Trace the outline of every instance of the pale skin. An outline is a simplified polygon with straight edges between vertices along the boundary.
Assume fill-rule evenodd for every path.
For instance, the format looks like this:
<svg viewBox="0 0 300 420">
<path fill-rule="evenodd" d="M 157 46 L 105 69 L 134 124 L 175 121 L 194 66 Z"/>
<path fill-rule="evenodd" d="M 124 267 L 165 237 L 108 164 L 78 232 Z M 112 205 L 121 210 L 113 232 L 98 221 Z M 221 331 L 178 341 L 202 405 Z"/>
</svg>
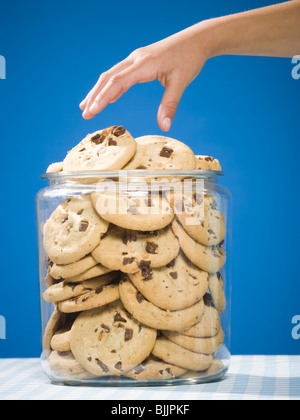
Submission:
<svg viewBox="0 0 300 420">
<path fill-rule="evenodd" d="M 206 62 L 211 58 L 223 55 L 265 56 L 274 57 L 292 57 L 300 54 L 300 0 L 294 0 L 283 3 L 245 12 L 204 21 L 151 45 L 135 50 L 125 59 L 101 75 L 93 88 L 81 103 L 80 108 L 85 119 L 90 119 L 102 111 L 107 105 L 116 101 L 131 87 L 136 84 L 159 80 L 165 90 L 157 115 L 157 121 L 160 128 L 164 131 L 169 131 L 182 95 L 191 82 L 198 76 Z"/>
</svg>

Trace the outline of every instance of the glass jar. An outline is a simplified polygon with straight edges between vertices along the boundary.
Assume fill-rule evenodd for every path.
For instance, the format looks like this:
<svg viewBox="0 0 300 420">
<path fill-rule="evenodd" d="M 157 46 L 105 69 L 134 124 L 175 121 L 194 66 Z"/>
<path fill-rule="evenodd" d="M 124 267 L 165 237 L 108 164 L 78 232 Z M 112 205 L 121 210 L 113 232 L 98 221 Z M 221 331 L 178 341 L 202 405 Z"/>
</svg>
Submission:
<svg viewBox="0 0 300 420">
<path fill-rule="evenodd" d="M 114 172 L 54 173 L 42 175 L 51 184 L 37 194 L 37 205 L 43 350 L 41 358 L 43 369 L 53 383 L 127 386 L 202 383 L 221 379 L 228 371 L 230 359 L 230 275 L 231 197 L 229 191 L 218 183 L 221 171 L 167 171 L 153 172 L 140 170 Z"/>
</svg>

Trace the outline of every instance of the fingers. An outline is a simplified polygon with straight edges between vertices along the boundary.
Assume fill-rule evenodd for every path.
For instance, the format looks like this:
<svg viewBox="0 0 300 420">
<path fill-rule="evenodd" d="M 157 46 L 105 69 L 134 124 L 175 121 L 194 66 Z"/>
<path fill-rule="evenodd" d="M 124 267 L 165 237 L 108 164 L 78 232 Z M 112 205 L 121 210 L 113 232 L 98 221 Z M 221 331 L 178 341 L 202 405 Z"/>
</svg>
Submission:
<svg viewBox="0 0 300 420">
<path fill-rule="evenodd" d="M 157 121 L 160 128 L 164 131 L 169 131 L 178 106 L 181 98 L 183 94 L 186 87 L 185 83 L 184 83 L 179 79 L 174 78 L 170 82 L 166 84 L 166 88 L 158 111 L 157 117 Z"/>
<path fill-rule="evenodd" d="M 131 87 L 135 84 L 154 80 L 156 76 L 152 76 L 147 69 L 145 69 L 141 62 L 132 64 L 132 65 L 114 75 L 109 79 L 105 85 L 101 85 L 97 95 L 94 99 L 92 104 L 92 97 L 90 100 L 90 106 L 88 111 L 89 115 L 95 115 L 103 110 L 109 103 L 113 103 L 118 99 Z"/>
<path fill-rule="evenodd" d="M 113 67 L 109 71 L 102 73 L 97 82 L 93 88 L 86 97 L 80 104 L 79 106 L 82 111 L 85 118 L 90 118 L 95 115 L 89 114 L 89 108 L 94 102 L 96 98 L 99 93 L 107 83 L 109 79 L 119 72 L 123 70 L 131 64 L 131 59 L 127 58 Z"/>
</svg>

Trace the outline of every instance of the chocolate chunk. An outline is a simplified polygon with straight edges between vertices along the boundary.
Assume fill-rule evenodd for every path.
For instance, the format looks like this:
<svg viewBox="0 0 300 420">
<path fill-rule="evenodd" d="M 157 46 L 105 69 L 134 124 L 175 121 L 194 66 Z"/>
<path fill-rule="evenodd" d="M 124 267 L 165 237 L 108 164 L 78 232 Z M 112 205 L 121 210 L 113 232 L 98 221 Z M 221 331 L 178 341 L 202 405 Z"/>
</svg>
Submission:
<svg viewBox="0 0 300 420">
<path fill-rule="evenodd" d="M 198 205 L 201 205 L 203 202 L 203 195 L 199 193 L 195 193 L 193 196 L 193 197 Z"/>
<path fill-rule="evenodd" d="M 116 146 L 117 145 L 117 141 L 113 140 L 115 139 L 110 138 L 108 141 L 108 146 Z"/>
<path fill-rule="evenodd" d="M 92 357 L 88 357 L 87 359 L 90 363 L 92 361 Z"/>
<path fill-rule="evenodd" d="M 115 366 L 116 369 L 122 371 L 122 362 L 118 362 Z"/>
<path fill-rule="evenodd" d="M 103 135 L 97 134 L 91 138 L 91 141 L 97 145 L 101 144 L 105 140 L 105 136 Z"/>
<path fill-rule="evenodd" d="M 68 215 L 64 215 L 62 219 L 62 223 L 65 223 L 68 219 Z"/>
<path fill-rule="evenodd" d="M 125 332 L 125 341 L 128 341 L 132 339 L 133 337 L 133 330 L 131 329 L 126 329 Z"/>
<path fill-rule="evenodd" d="M 119 312 L 117 312 L 114 317 L 114 322 L 127 322 L 127 320 L 123 318 Z"/>
<path fill-rule="evenodd" d="M 84 209 L 80 210 L 77 214 L 78 215 L 82 215 L 83 211 L 85 210 Z"/>
<path fill-rule="evenodd" d="M 148 261 L 142 260 L 139 265 L 140 270 L 141 268 L 141 273 L 144 280 L 151 280 L 153 277 L 153 272 L 151 268 L 150 269 L 151 261 Z"/>
<path fill-rule="evenodd" d="M 85 221 L 82 221 L 79 226 L 79 231 L 81 232 L 85 232 L 87 229 L 89 225 L 89 222 Z"/>
<path fill-rule="evenodd" d="M 121 136 L 122 135 L 126 132 L 125 128 L 122 126 L 118 126 L 114 128 L 112 132 L 112 134 L 116 136 L 117 137 Z"/>
<path fill-rule="evenodd" d="M 169 273 L 170 275 L 173 279 L 177 279 L 178 277 L 178 273 L 176 272 L 171 272 Z"/>
<path fill-rule="evenodd" d="M 157 251 L 158 245 L 152 242 L 147 242 L 146 248 L 146 252 L 150 254 L 154 254 L 158 253 L 155 251 Z"/>
<path fill-rule="evenodd" d="M 140 265 L 139 263 L 139 268 L 144 269 L 146 269 L 150 267 L 151 263 L 151 261 L 141 260 Z"/>
<path fill-rule="evenodd" d="M 102 368 L 103 372 L 108 373 L 109 373 L 109 369 L 107 365 L 106 365 L 98 359 L 95 359 L 96 363 Z"/>
<path fill-rule="evenodd" d="M 152 269 L 148 268 L 146 269 L 142 269 L 142 275 L 144 280 L 151 280 L 153 277 L 153 273 Z"/>
<path fill-rule="evenodd" d="M 173 150 L 174 149 L 169 148 L 165 146 L 166 147 L 163 147 L 160 153 L 160 155 L 161 157 L 170 158 L 171 154 L 172 156 Z"/>
<path fill-rule="evenodd" d="M 145 166 L 141 165 L 136 168 L 138 170 L 146 170 L 147 168 Z"/>
<path fill-rule="evenodd" d="M 134 262 L 134 258 L 125 257 L 123 260 L 123 265 L 133 264 L 132 263 Z"/>
<path fill-rule="evenodd" d="M 213 162 L 214 160 L 214 158 L 209 156 L 207 156 L 206 158 L 205 156 L 205 161 L 209 162 Z"/>
<path fill-rule="evenodd" d="M 101 326 L 107 334 L 108 333 L 110 332 L 110 328 L 104 324 L 101 324 Z"/>
<path fill-rule="evenodd" d="M 104 286 L 99 286 L 96 290 L 95 288 L 95 293 L 98 294 L 100 294 L 103 290 Z"/>
<path fill-rule="evenodd" d="M 145 300 L 144 296 L 139 292 L 136 293 L 136 298 L 138 302 L 139 303 L 140 303 L 144 300 Z"/>
<path fill-rule="evenodd" d="M 137 375 L 141 373 L 145 370 L 145 367 L 141 364 L 139 365 L 137 365 L 134 369 L 134 373 Z"/>
<path fill-rule="evenodd" d="M 185 211 L 185 209 L 184 202 L 178 202 L 178 204 L 177 202 L 175 206 L 174 206 L 176 210 L 176 214 L 180 214 Z"/>
<path fill-rule="evenodd" d="M 134 205 L 132 205 L 128 208 L 127 212 L 133 215 L 135 215 L 139 214 L 138 208 Z"/>
<path fill-rule="evenodd" d="M 217 207 L 217 201 L 215 200 L 213 200 L 210 206 L 211 206 L 212 209 L 216 209 Z"/>
<path fill-rule="evenodd" d="M 213 235 L 214 234 L 216 233 L 211 229 L 208 229 L 208 233 Z"/>
</svg>

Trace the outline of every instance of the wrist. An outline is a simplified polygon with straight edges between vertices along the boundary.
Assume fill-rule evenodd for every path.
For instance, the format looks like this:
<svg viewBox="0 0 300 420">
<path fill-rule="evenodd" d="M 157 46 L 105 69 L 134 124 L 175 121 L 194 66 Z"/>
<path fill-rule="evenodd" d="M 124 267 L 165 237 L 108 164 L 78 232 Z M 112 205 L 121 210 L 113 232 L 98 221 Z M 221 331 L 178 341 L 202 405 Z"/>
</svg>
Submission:
<svg viewBox="0 0 300 420">
<path fill-rule="evenodd" d="M 205 38 L 208 59 L 227 54 L 230 54 L 230 50 L 232 47 L 232 41 L 229 36 L 231 31 L 230 28 L 230 18 L 231 17 L 227 16 L 222 18 L 214 18 L 204 21 L 199 24 L 201 25 L 202 37 L 204 34 L 204 40 Z"/>
</svg>

